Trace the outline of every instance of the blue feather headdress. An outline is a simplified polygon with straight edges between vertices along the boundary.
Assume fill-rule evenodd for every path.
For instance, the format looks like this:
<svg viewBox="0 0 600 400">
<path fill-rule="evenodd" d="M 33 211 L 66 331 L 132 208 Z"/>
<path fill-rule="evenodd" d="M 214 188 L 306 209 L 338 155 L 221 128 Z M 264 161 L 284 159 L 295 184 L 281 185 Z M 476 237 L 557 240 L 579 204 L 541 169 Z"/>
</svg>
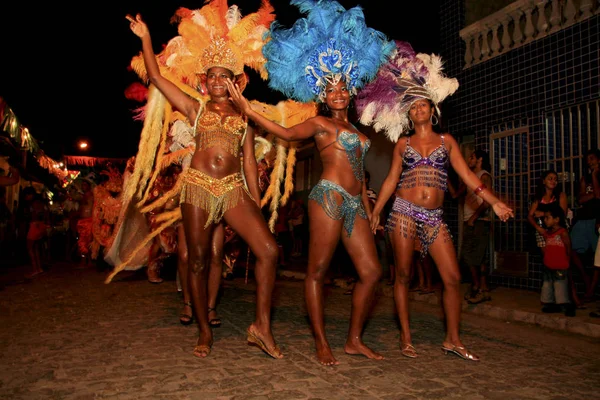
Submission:
<svg viewBox="0 0 600 400">
<path fill-rule="evenodd" d="M 265 67 L 269 75 L 269 87 L 279 91 L 289 98 L 302 102 L 324 101 L 324 88 L 329 83 L 335 84 L 341 80 L 345 81 L 351 94 L 355 94 L 362 86 L 375 77 L 380 65 L 384 63 L 395 47 L 393 42 L 388 40 L 384 34 L 366 26 L 363 11 L 359 6 L 347 10 L 336 1 L 328 0 L 291 0 L 291 4 L 295 5 L 306 17 L 297 20 L 291 28 L 283 29 L 275 20 L 266 36 L 268 40 L 262 51 L 267 61 Z"/>
</svg>

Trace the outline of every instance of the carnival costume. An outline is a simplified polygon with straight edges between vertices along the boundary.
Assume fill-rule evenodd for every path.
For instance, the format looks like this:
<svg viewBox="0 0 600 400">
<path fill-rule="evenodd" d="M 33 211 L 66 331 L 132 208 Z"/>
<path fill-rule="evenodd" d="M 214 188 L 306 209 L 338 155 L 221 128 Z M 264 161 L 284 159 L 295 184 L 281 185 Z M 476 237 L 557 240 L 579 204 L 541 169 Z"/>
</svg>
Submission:
<svg viewBox="0 0 600 400">
<path fill-rule="evenodd" d="M 208 97 L 200 86 L 199 75 L 215 65 L 231 70 L 236 76 L 243 75 L 242 87 L 248 81 L 243 68 L 248 66 L 258 72 L 263 79 L 267 79 L 262 50 L 269 25 L 275 18 L 271 4 L 263 0 L 258 11 L 243 17 L 236 5 L 228 6 L 226 0 L 211 0 L 198 10 L 180 7 L 173 18 L 178 22 L 178 36 L 170 40 L 162 52 L 156 58 L 162 75 L 200 103 L 197 120 L 192 122 L 174 110 L 159 90 L 150 84 L 146 105 L 138 110 L 138 118 L 145 121 L 132 174 L 124 190 L 123 203 L 131 205 L 128 213 L 136 216 L 160 207 L 170 198 L 180 195 L 181 201 L 200 206 L 211 213 L 207 224 L 220 221 L 225 211 L 237 204 L 243 191 L 249 193 L 242 172 L 219 180 L 188 167 L 196 145 L 195 134 L 200 135 L 199 145 L 203 148 L 220 145 L 237 157 L 245 136 L 246 122 L 237 117 L 227 117 L 223 124 L 215 119 L 215 114 L 203 109 Z M 261 201 L 261 206 L 271 203 L 271 229 L 274 224 L 278 205 L 287 201 L 293 188 L 292 171 L 295 161 L 295 148 L 288 151 L 284 144 L 278 143 L 270 185 Z M 109 283 L 117 273 L 127 267 L 155 236 L 181 219 L 181 208 L 159 214 L 156 220 L 160 224 L 144 237 L 132 232 L 135 238 L 126 238 L 128 243 L 135 243 L 134 249 L 127 251 L 127 256 L 114 258 L 121 260 L 104 282 Z M 270 119 L 283 124 L 293 124 L 314 115 L 316 108 L 289 101 L 273 106 L 252 100 L 253 108 Z M 184 169 L 170 191 L 156 201 L 150 201 L 149 190 L 163 169 L 174 163 L 181 164 Z M 255 137 L 255 154 L 262 159 L 270 149 L 272 137 L 263 138 Z M 133 58 L 131 65 L 140 78 L 148 82 L 142 55 Z M 283 196 L 280 190 L 282 177 L 287 168 L 288 175 Z"/>
<path fill-rule="evenodd" d="M 283 29 L 276 21 L 272 24 L 268 39 L 263 49 L 267 61 L 265 66 L 269 75 L 269 87 L 282 92 L 285 96 L 301 102 L 325 102 L 325 89 L 328 84 L 336 84 L 341 81 L 345 82 L 351 95 L 355 95 L 360 88 L 376 75 L 378 69 L 393 49 L 393 42 L 388 41 L 384 34 L 366 26 L 362 9 L 358 6 L 347 10 L 336 1 L 314 0 L 293 0 L 289 3 L 296 6 L 306 17 L 297 20 L 291 28 Z M 336 220 L 343 219 L 348 236 L 351 235 L 356 216 L 367 218 L 359 195 L 353 196 L 335 182 L 321 179 L 310 193 L 309 199 L 314 200 L 321 206 L 330 218 Z M 336 140 L 321 150 L 336 142 L 344 149 L 357 181 L 363 181 L 364 159 L 370 145 L 368 139 L 363 146 L 357 134 L 344 131 L 337 133 Z M 342 197 L 341 205 L 337 203 L 335 193 Z"/>
<path fill-rule="evenodd" d="M 438 115 L 440 115 L 439 104 L 448 96 L 453 94 L 458 89 L 458 81 L 453 78 L 447 78 L 442 73 L 442 60 L 438 55 L 416 54 L 409 43 L 396 41 L 396 49 L 389 62 L 382 66 L 375 79 L 364 87 L 357 97 L 356 104 L 361 123 L 372 126 L 376 131 L 384 133 L 391 142 L 397 142 L 400 137 L 409 132 L 411 122 L 408 115 L 411 105 L 420 98 L 432 101 Z M 429 209 L 414 204 L 401 198 L 396 197 L 386 225 L 387 231 L 394 231 L 398 226 L 403 237 L 418 238 L 421 242 L 421 257 L 426 256 L 429 247 L 435 240 L 442 227 L 449 232 L 443 218 L 443 208 Z M 397 189 L 407 189 L 424 186 L 446 191 L 448 178 L 449 152 L 444 143 L 444 135 L 441 135 L 441 144 L 428 155 L 422 155 L 410 145 L 410 136 L 407 140 L 403 156 L 403 170 Z"/>
<path fill-rule="evenodd" d="M 117 168 L 110 166 L 107 169 L 100 172 L 101 175 L 105 175 L 108 179 L 103 183 L 95 186 L 93 190 L 94 204 L 92 214 L 92 233 L 93 239 L 91 245 L 91 259 L 96 260 L 102 247 L 106 253 L 111 246 L 113 237 L 113 229 L 117 222 L 121 206 L 119 195 L 123 186 L 123 179 L 121 174 Z"/>
</svg>

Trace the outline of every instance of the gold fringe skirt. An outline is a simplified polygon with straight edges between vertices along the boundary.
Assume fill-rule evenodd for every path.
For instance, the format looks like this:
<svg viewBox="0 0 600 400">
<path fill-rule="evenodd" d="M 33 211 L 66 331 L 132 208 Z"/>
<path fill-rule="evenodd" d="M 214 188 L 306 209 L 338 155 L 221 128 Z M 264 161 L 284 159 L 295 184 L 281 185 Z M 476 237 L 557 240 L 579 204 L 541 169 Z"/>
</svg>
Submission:
<svg viewBox="0 0 600 400">
<path fill-rule="evenodd" d="M 180 204 L 190 204 L 199 207 L 208 212 L 208 217 L 204 229 L 211 224 L 220 222 L 225 212 L 237 205 L 246 192 L 250 198 L 252 198 L 245 184 L 241 173 L 232 174 L 220 179 L 212 177 L 198 170 L 191 168 L 187 168 L 182 177 L 183 181 L 183 185 Z"/>
</svg>

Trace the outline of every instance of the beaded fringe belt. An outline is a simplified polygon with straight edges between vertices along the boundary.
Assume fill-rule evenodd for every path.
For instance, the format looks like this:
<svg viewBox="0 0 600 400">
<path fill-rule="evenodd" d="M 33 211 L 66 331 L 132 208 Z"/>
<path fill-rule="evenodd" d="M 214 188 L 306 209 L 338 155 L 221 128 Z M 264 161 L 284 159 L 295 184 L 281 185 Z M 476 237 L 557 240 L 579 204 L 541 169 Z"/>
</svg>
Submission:
<svg viewBox="0 0 600 400">
<path fill-rule="evenodd" d="M 406 238 L 414 239 L 418 238 L 421 242 L 421 255 L 422 259 L 427 254 L 429 247 L 436 239 L 441 229 L 446 233 L 445 241 L 452 239 L 446 224 L 442 219 L 443 213 L 442 208 L 428 209 L 414 204 L 399 197 L 396 197 L 392 210 L 389 215 L 386 225 L 386 230 L 392 232 L 396 230 Z"/>
<path fill-rule="evenodd" d="M 188 168 L 182 177 L 183 181 L 183 186 L 181 196 L 181 203 L 191 204 L 201 208 L 209 213 L 204 229 L 211 224 L 220 222 L 225 212 L 230 209 L 236 206 L 245 193 L 251 196 L 244 183 L 242 174 L 238 172 L 220 179 L 212 177 L 192 168 Z"/>
</svg>

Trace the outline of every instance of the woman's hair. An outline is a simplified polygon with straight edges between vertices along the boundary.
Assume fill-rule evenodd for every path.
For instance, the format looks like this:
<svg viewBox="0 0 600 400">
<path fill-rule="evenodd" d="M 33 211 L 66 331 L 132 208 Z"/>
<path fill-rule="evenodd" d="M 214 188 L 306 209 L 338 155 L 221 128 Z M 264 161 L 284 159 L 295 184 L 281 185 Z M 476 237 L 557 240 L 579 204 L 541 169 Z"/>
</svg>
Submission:
<svg viewBox="0 0 600 400">
<path fill-rule="evenodd" d="M 479 149 L 477 149 L 473 152 L 477 160 L 478 159 L 482 158 L 482 169 L 487 171 L 491 173 L 491 167 L 489 155 L 485 150 Z"/>
<path fill-rule="evenodd" d="M 540 180 L 537 187 L 534 200 L 540 201 L 544 196 L 546 192 L 546 189 L 544 184 L 544 180 L 551 174 L 558 176 L 558 173 L 554 170 L 545 170 L 540 177 Z M 558 202 L 562 191 L 561 185 L 557 184 L 553 191 L 553 196 Z"/>
<path fill-rule="evenodd" d="M 567 228 L 565 214 L 563 210 L 558 203 L 553 203 L 546 211 L 554 218 L 558 218 L 559 220 L 559 226 L 564 227 L 562 228 Z"/>
</svg>

